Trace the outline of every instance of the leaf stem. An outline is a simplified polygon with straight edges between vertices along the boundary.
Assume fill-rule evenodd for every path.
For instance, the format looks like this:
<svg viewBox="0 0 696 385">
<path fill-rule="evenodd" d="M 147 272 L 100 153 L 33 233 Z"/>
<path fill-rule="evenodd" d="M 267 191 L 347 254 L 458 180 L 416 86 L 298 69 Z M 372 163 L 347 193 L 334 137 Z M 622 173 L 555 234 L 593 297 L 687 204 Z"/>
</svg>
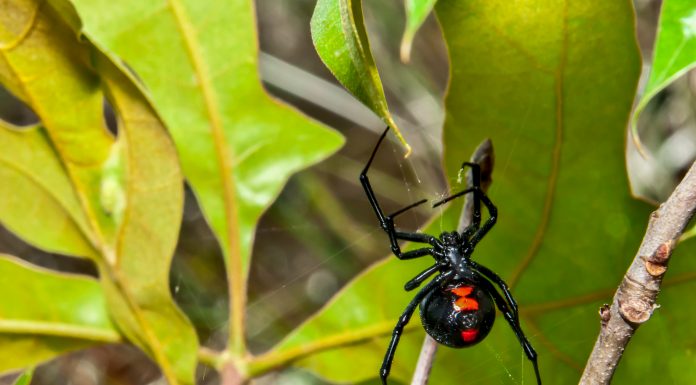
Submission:
<svg viewBox="0 0 696 385">
<path fill-rule="evenodd" d="M 282 367 L 293 361 L 297 360 L 301 358 L 321 351 L 351 344 L 381 336 L 386 336 L 392 331 L 395 320 L 389 320 L 361 330 L 337 334 L 312 343 L 305 344 L 279 353 L 274 351 L 252 358 L 249 362 L 248 370 L 251 377 L 257 376 L 274 369 Z M 420 325 L 412 324 L 405 328 L 405 333 L 415 330 Z"/>
<path fill-rule="evenodd" d="M 218 370 L 222 367 L 223 363 L 223 352 L 219 352 L 209 348 L 201 346 L 198 351 L 197 355 L 199 362 L 210 367 Z"/>
</svg>

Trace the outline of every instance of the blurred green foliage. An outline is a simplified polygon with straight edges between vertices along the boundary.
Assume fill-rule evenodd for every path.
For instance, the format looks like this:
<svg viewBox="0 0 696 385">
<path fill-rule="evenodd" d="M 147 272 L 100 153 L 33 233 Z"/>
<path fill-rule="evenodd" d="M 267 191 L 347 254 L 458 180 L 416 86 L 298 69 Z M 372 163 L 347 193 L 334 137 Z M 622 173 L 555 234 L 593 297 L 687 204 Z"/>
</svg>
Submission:
<svg viewBox="0 0 696 385">
<path fill-rule="evenodd" d="M 664 0 L 662 5 L 658 30 L 655 42 L 651 67 L 646 85 L 635 109 L 632 122 L 632 133 L 634 141 L 640 143 L 639 135 L 637 131 L 637 120 L 642 110 L 647 106 L 648 102 L 667 86 L 696 65 L 696 8 L 692 2 L 679 0 Z"/>
<path fill-rule="evenodd" d="M 369 4 L 356 0 L 257 1 L 258 16 L 250 0 L 173 1 L 167 4 L 134 1 L 10 0 L 0 16 L 0 83 L 36 115 L 37 122 L 26 127 L 3 122 L 0 128 L 0 223 L 20 238 L 13 252 L 0 259 L 7 295 L 0 303 L 0 336 L 5 348 L 0 371 L 27 368 L 77 349 L 119 342 L 134 344 L 150 357 L 170 383 L 210 382 L 210 375 L 194 379 L 196 364 L 231 369 L 243 378 L 264 376 L 259 383 L 373 383 L 395 321 L 413 294 L 402 291 L 403 283 L 432 262 L 425 260 L 401 262 L 389 257 L 365 269 L 389 250 L 356 179 L 377 137 L 345 128 L 360 123 L 379 133 L 382 124 L 368 112 L 401 129 L 398 135 L 415 149 L 408 161 L 395 146 L 384 148 L 371 175 L 384 206 L 399 207 L 425 195 L 443 194 L 446 181 L 459 190 L 458 167 L 483 138 L 492 138 L 498 162 L 490 195 L 500 210 L 500 221 L 473 256 L 508 280 L 521 307 L 522 326 L 539 353 L 542 378 L 551 384 L 576 381 L 599 328 L 596 309 L 610 298 L 641 237 L 651 207 L 631 197 L 625 169 L 625 131 L 640 74 L 631 2 L 537 2 L 533 5 L 497 1 L 412 0 Z M 693 306 L 682 306 L 692 288 L 696 266 L 686 256 L 694 246 L 687 242 L 678 248 L 659 301 L 662 306 L 632 341 L 616 376 L 617 383 L 690 382 Z M 482 383 L 532 383 L 534 373 L 509 328 L 501 321 L 482 345 L 466 350 L 439 349 L 431 383 L 448 384 L 470 378 Z M 634 116 L 664 87 L 696 63 L 692 30 L 696 4 L 665 0 L 648 84 Z M 391 378 L 407 384 L 424 334 L 415 316 L 398 351 Z M 132 350 L 95 348 L 90 359 L 102 363 L 130 357 L 139 382 L 149 382 L 151 369 Z M 340 135 L 268 96 L 267 89 L 301 107 L 304 111 L 342 129 L 351 146 L 325 161 L 343 143 Z M 425 231 L 434 234 L 455 228 L 461 207 L 455 203 L 429 220 Z M 416 228 L 434 212 L 423 210 L 402 218 L 404 228 Z M 334 78 L 368 108 L 364 108 L 325 80 Z M 57 383 L 38 369 L 34 382 Z M 17 260 L 21 258 L 42 261 L 49 271 Z M 319 165 L 289 180 L 292 174 L 321 161 Z M 408 65 L 398 63 L 398 41 Z M 87 258 L 88 263 L 67 260 L 60 255 Z M 444 178 L 439 166 L 440 148 L 444 155 Z M 269 53 L 297 62 L 298 69 Z M 440 27 L 428 16 L 434 6 Z M 66 273 L 70 269 L 97 279 Z"/>
</svg>

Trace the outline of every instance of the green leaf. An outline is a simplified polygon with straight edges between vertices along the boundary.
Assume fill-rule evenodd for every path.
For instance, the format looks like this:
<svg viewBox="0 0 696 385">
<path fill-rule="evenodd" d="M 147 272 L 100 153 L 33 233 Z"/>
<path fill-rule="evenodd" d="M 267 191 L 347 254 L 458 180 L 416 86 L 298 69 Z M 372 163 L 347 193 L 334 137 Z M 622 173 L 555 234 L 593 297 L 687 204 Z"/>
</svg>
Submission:
<svg viewBox="0 0 696 385">
<path fill-rule="evenodd" d="M 460 165 L 463 156 L 484 138 L 490 137 L 495 145 L 498 163 L 490 193 L 501 214 L 497 226 L 477 249 L 476 258 L 506 279 L 522 308 L 522 326 L 539 353 L 542 376 L 548 384 L 576 382 L 596 335 L 598 322 L 596 312 L 599 300 L 608 300 L 637 249 L 651 208 L 631 198 L 625 169 L 624 146 L 625 129 L 639 75 L 640 61 L 636 46 L 632 5 L 630 1 L 610 2 L 595 0 L 586 2 L 548 2 L 510 6 L 509 2 L 439 2 L 436 8 L 451 57 L 452 78 L 446 103 L 445 144 L 445 164 L 450 174 Z M 521 349 L 505 325 L 489 341 L 499 357 L 485 356 L 471 363 L 491 361 L 476 372 L 482 376 L 497 361 L 517 378 L 533 383 L 531 364 L 521 360 Z M 508 375 L 498 369 L 492 377 L 501 380 Z M 437 366 L 435 374 L 442 373 L 446 363 Z M 543 309 L 531 313 L 530 308 Z"/>
<path fill-rule="evenodd" d="M 3 278 L 3 298 L 0 302 L 0 343 L 3 347 L 0 351 L 0 373 L 27 368 L 58 356 L 67 352 L 100 344 L 120 342 L 120 335 L 109 319 L 102 289 L 96 280 L 80 276 L 53 272 L 33 266 L 7 255 L 0 254 L 0 274 Z"/>
<path fill-rule="evenodd" d="M 437 0 L 405 0 L 406 16 L 406 22 L 405 29 L 401 43 L 400 50 L 401 60 L 407 63 L 410 59 L 411 49 L 415 35 L 434 7 Z"/>
<path fill-rule="evenodd" d="M 78 44 L 74 35 L 67 27 L 56 28 L 58 18 L 45 3 L 26 0 L 13 0 L 4 6 L 6 11 L 0 17 L 0 80 L 12 93 L 31 107 L 41 120 L 74 188 L 79 201 L 88 205 L 89 214 L 83 211 L 84 221 L 90 224 L 90 231 L 84 235 L 93 246 L 113 237 L 116 223 L 101 209 L 99 197 L 101 167 L 108 156 L 113 141 L 104 124 L 99 79 L 80 62 L 87 59 L 88 51 Z M 61 98 L 56 98 L 56 90 L 60 90 Z M 79 113 L 73 108 L 80 105 Z M 53 28 L 53 33 L 45 32 Z"/>
<path fill-rule="evenodd" d="M 383 120 L 387 125 L 393 128 L 397 136 L 406 148 L 406 155 L 410 154 L 410 147 L 403 137 L 389 110 L 380 77 L 372 55 L 363 17 L 361 0 L 318 0 L 311 21 L 311 28 L 312 38 L 317 52 L 324 63 L 342 85 Z"/>
<path fill-rule="evenodd" d="M 116 258 L 116 265 L 110 268 L 121 297 L 126 305 L 115 317 L 121 319 L 133 317 L 129 322 L 135 322 L 137 334 L 141 341 L 140 346 L 151 354 L 160 365 L 172 366 L 177 378 L 188 383 L 194 383 L 198 343 L 196 333 L 191 323 L 175 304 L 170 292 L 169 275 L 171 261 L 177 241 L 183 208 L 183 181 L 175 148 L 158 117 L 131 80 L 103 56 L 96 55 L 96 68 L 104 83 L 106 95 L 119 119 L 119 140 L 114 150 L 119 151 L 122 159 L 123 185 L 118 185 L 118 181 L 109 183 L 109 188 L 123 189 L 124 206 L 113 251 Z M 106 174 L 101 180 L 104 187 L 110 174 Z M 118 306 L 111 311 L 117 312 Z"/>
<path fill-rule="evenodd" d="M 649 214 L 649 207 L 631 198 L 624 167 L 624 133 L 638 77 L 640 63 L 634 39 L 633 14 L 630 1 L 551 2 L 517 3 L 485 0 L 471 1 L 439 0 L 436 9 L 449 50 L 452 71 L 446 105 L 444 140 L 446 172 L 455 181 L 461 162 L 469 158 L 476 145 L 489 136 L 495 147 L 497 163 L 489 195 L 499 209 L 499 222 L 478 246 L 473 258 L 500 274 L 511 286 L 520 306 L 522 327 L 539 354 L 542 379 L 547 383 L 571 383 L 577 379 L 595 339 L 599 321 L 596 314 L 600 301 L 609 299 L 635 252 Z M 337 382 L 358 382 L 376 376 L 387 345 L 389 332 L 413 294 L 403 293 L 403 284 L 433 261 L 398 261 L 391 256 L 351 282 L 321 311 L 258 361 L 259 370 L 293 361 Z M 482 344 L 466 350 L 439 348 L 430 382 L 437 384 L 460 384 L 463 378 L 476 378 L 479 383 L 535 383 L 533 370 L 509 326 L 498 316 L 497 325 Z M 422 342 L 422 332 L 416 315 L 398 350 L 392 374 L 394 379 L 408 383 Z M 449 208 L 443 221 L 436 220 L 427 230 L 431 235 L 455 228 L 460 204 Z M 649 365 L 640 370 L 646 376 Z"/>
<path fill-rule="evenodd" d="M 270 351 L 258 357 L 252 365 L 252 373 L 262 373 L 299 359 L 295 364 L 312 370 L 334 382 L 359 382 L 376 376 L 392 330 L 398 317 L 415 293 L 403 291 L 403 284 L 408 280 L 432 264 L 432 260 L 427 258 L 403 262 L 390 257 L 372 266 L 340 290 L 329 303 Z M 391 378 L 409 382 L 409 369 L 416 361 L 422 335 L 419 322 L 415 316 L 399 346 L 396 364 L 392 370 Z M 446 214 L 432 222 L 423 232 L 439 234 L 442 230 L 456 228 L 459 213 L 455 207 L 447 210 Z M 386 243 L 383 249 L 388 250 Z"/>
<path fill-rule="evenodd" d="M 262 213 L 277 196 L 290 174 L 322 159 L 339 147 L 342 141 L 338 135 L 291 109 L 276 102 L 266 94 L 259 79 L 254 11 L 250 0 L 173 1 L 166 5 L 154 2 L 100 0 L 96 1 L 72 0 L 83 22 L 83 33 L 116 60 L 124 60 L 135 71 L 146 87 L 157 111 L 166 123 L 177 147 L 184 173 L 194 190 L 209 223 L 220 243 L 225 257 L 231 296 L 230 347 L 233 356 L 245 357 L 244 324 L 247 273 L 249 268 L 251 245 L 256 223 Z"/>
<path fill-rule="evenodd" d="M 4 151 L 0 165 L 1 186 L 16 183 L 23 195 L 11 190 L 3 190 L 3 206 L 14 203 L 18 207 L 1 207 L 0 219 L 27 241 L 45 249 L 92 258 L 98 266 L 111 316 L 125 335 L 154 358 L 170 383 L 193 383 L 196 365 L 197 337 L 191 324 L 176 306 L 170 294 L 168 276 L 183 209 L 183 182 L 175 150 L 162 124 L 134 82 L 86 43 L 81 43 L 72 29 L 64 24 L 49 3 L 16 0 L 6 4 L 7 11 L 0 16 L 0 80 L 38 114 L 45 129 L 18 131 L 4 124 L 1 129 Z M 106 97 L 116 112 L 119 124 L 119 137 L 113 139 L 104 125 L 103 102 Z"/>
<path fill-rule="evenodd" d="M 89 240 L 87 219 L 81 209 L 79 200 L 44 128 L 40 126 L 19 128 L 0 121 L 0 197 L 0 220 L 6 227 L 29 243 L 48 251 L 77 256 L 91 256 L 95 253 Z M 36 231 L 41 228 L 57 229 L 55 231 Z"/>
<path fill-rule="evenodd" d="M 662 7 L 654 49 L 652 64 L 646 86 L 634 112 L 631 124 L 633 138 L 640 150 L 641 147 L 637 130 L 637 122 L 640 114 L 655 95 L 677 78 L 696 66 L 696 2 L 680 0 L 663 0 Z"/>
<path fill-rule="evenodd" d="M 29 385 L 31 382 L 33 376 L 34 370 L 35 369 L 31 368 L 22 373 L 17 379 L 14 383 L 14 385 Z"/>
</svg>

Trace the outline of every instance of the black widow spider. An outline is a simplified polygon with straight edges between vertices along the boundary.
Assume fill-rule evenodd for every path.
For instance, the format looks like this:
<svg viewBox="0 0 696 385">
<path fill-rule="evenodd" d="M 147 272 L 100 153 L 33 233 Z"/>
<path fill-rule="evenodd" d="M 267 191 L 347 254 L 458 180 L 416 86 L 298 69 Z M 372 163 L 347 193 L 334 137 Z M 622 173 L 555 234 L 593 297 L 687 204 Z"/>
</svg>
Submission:
<svg viewBox="0 0 696 385">
<path fill-rule="evenodd" d="M 537 360 L 537 354 L 525 336 L 520 326 L 517 305 L 506 283 L 493 271 L 471 260 L 471 255 L 478 243 L 495 224 L 497 217 L 497 209 L 481 188 L 481 168 L 477 163 L 463 162 L 462 169 L 468 165 L 472 171 L 472 186 L 432 204 L 436 207 L 468 193 L 473 193 L 473 210 L 472 223 L 460 233 L 456 231 L 444 232 L 438 237 L 416 232 L 404 232 L 396 229 L 393 221 L 395 217 L 427 201 L 423 199 L 397 211 L 390 215 L 384 215 L 373 192 L 367 173 L 380 145 L 388 131 L 388 126 L 379 139 L 365 167 L 360 175 L 360 181 L 383 229 L 389 237 L 392 252 L 401 261 L 431 255 L 436 263 L 406 283 L 404 288 L 408 291 L 414 290 L 433 274 L 440 272 L 415 295 L 400 317 L 395 327 L 380 370 L 380 378 L 385 385 L 400 337 L 419 303 L 422 324 L 427 333 L 440 344 L 455 348 L 461 348 L 471 346 L 483 340 L 492 328 L 495 317 L 494 303 L 510 325 L 526 355 L 534 367 L 537 383 L 541 384 Z M 398 240 L 403 240 L 428 244 L 432 246 L 405 252 L 401 251 Z M 490 213 L 487 221 L 481 226 L 481 201 Z M 499 287 L 503 295 L 498 292 L 493 284 Z"/>
</svg>

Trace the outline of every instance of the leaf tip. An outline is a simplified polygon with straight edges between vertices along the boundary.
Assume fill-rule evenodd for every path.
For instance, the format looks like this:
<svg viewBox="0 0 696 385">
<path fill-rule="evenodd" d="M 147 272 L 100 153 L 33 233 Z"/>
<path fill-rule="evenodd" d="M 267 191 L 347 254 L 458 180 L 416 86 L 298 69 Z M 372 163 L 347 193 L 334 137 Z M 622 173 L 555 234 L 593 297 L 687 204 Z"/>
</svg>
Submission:
<svg viewBox="0 0 696 385">
<path fill-rule="evenodd" d="M 407 143 L 405 143 L 406 152 L 404 156 L 404 158 L 408 158 L 411 154 L 412 153 L 412 149 L 410 145 Z"/>
<path fill-rule="evenodd" d="M 407 64 L 410 62 L 412 45 L 413 43 L 413 34 L 406 31 L 403 36 L 400 47 L 400 59 L 403 63 Z"/>
</svg>

